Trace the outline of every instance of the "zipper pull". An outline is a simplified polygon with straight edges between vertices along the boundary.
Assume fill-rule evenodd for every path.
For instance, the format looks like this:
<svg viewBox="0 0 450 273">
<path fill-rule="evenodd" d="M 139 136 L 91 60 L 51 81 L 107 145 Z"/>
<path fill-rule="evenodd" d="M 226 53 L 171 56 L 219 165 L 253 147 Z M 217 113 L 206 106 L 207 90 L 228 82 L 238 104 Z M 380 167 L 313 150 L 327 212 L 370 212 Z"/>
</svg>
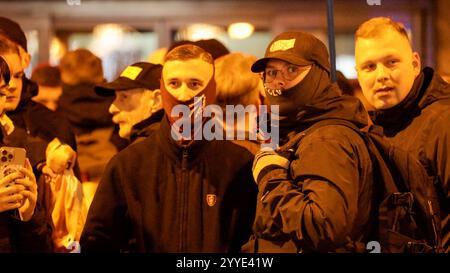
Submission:
<svg viewBox="0 0 450 273">
<path fill-rule="evenodd" d="M 182 162 L 182 169 L 184 170 L 188 169 L 187 168 L 188 152 L 186 148 L 183 149 Z"/>
</svg>

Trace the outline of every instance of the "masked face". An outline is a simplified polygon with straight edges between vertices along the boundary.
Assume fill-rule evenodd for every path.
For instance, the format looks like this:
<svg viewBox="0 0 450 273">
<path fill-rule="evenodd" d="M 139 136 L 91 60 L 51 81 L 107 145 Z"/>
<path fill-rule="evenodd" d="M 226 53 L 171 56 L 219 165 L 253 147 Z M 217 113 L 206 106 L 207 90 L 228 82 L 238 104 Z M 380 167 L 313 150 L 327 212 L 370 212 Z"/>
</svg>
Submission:
<svg viewBox="0 0 450 273">
<path fill-rule="evenodd" d="M 356 66 L 359 82 L 364 95 L 370 104 L 377 109 L 388 109 L 400 103 L 409 93 L 413 85 L 415 77 L 420 73 L 420 59 L 417 53 L 413 53 L 410 45 L 406 38 L 393 29 L 385 29 L 382 34 L 372 38 L 358 38 L 356 42 L 355 49 Z"/>
<path fill-rule="evenodd" d="M 280 95 L 284 90 L 289 89 L 295 86 L 303 80 L 309 72 L 311 68 L 311 65 L 307 66 L 298 66 L 282 60 L 274 59 L 270 59 L 267 63 L 264 73 L 266 90 L 269 92 L 276 92 L 270 95 L 277 95 L 277 91 Z"/>
<path fill-rule="evenodd" d="M 4 109 L 7 113 L 7 111 L 14 111 L 17 107 L 20 101 L 23 82 L 22 84 L 22 78 L 24 74 L 23 67 L 22 69 L 21 59 L 19 55 L 15 53 L 8 53 L 2 56 L 8 64 L 11 72 L 11 78 L 8 86 L 1 89 L 2 95 L 6 96 L 6 100 Z"/>
<path fill-rule="evenodd" d="M 208 84 L 213 75 L 214 70 L 213 65 L 199 58 L 198 59 L 184 60 L 176 60 L 165 62 L 162 73 L 166 90 L 176 99 L 181 102 L 186 102 L 191 100 L 205 88 Z"/>
<path fill-rule="evenodd" d="M 134 125 L 148 118 L 152 115 L 152 111 L 154 104 L 158 103 L 161 104 L 160 99 L 160 91 L 156 90 L 152 92 L 144 89 L 129 89 L 131 90 L 120 91 L 116 91 L 116 96 L 108 111 L 113 115 L 112 121 L 119 126 L 119 136 L 123 138 L 129 138 Z"/>
</svg>

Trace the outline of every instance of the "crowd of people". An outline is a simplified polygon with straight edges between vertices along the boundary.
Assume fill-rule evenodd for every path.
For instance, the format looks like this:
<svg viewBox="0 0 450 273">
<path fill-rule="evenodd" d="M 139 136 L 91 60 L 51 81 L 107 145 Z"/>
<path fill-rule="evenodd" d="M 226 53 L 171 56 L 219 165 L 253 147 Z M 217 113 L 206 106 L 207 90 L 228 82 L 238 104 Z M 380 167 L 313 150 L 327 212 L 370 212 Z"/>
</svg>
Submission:
<svg viewBox="0 0 450 273">
<path fill-rule="evenodd" d="M 230 51 L 217 40 L 179 41 L 168 48 L 159 62 L 139 62 L 128 65 L 114 81 L 104 80 L 101 60 L 87 49 L 70 50 L 61 60 L 59 66 L 39 65 L 29 80 L 24 73 L 30 62 L 26 38 L 20 26 L 11 19 L 0 17 L 0 101 L 1 146 L 26 149 L 26 162 L 7 173 L 8 159 L 0 161 L 0 252 L 181 252 L 186 253 L 289 252 L 366 252 L 368 242 L 381 241 L 381 251 L 395 249 L 401 252 L 450 252 L 450 246 L 450 126 L 450 85 L 430 67 L 422 67 L 419 54 L 414 52 L 405 26 L 387 17 L 372 18 L 361 24 L 355 33 L 355 66 L 364 103 L 340 75 L 339 84 L 331 81 L 331 67 L 326 46 L 312 34 L 300 30 L 279 33 L 268 45 L 263 59 Z M 395 239 L 396 247 L 387 246 L 380 228 L 386 219 L 382 217 L 380 194 L 384 189 L 378 163 L 362 132 L 383 131 L 383 141 L 407 153 L 409 160 L 417 161 L 426 175 L 423 184 L 432 183 L 430 192 L 422 193 L 406 183 L 400 191 L 408 194 L 393 193 L 394 203 L 417 211 L 419 201 L 424 199 L 434 232 L 432 241 L 425 235 L 428 218 L 415 220 L 414 225 L 400 223 L 397 232 L 407 229 L 408 239 Z M 261 121 L 267 121 L 271 130 L 270 138 L 259 126 Z M 211 137 L 221 135 L 223 131 L 232 132 L 223 139 Z M 232 119 L 218 119 L 219 111 Z M 261 106 L 267 106 L 271 111 L 262 113 Z M 405 195 L 413 195 L 411 199 L 402 200 Z"/>
</svg>

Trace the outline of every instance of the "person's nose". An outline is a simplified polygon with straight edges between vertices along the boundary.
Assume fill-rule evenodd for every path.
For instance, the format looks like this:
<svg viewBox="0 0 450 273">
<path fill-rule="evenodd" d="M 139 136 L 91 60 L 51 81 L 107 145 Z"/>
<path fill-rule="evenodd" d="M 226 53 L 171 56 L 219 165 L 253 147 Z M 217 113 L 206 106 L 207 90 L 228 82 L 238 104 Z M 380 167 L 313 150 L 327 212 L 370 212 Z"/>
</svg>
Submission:
<svg viewBox="0 0 450 273">
<path fill-rule="evenodd" d="M 194 91 L 189 88 L 186 84 L 184 84 L 180 87 L 179 92 L 178 100 L 182 102 L 191 100 L 194 97 L 195 93 Z"/>
<path fill-rule="evenodd" d="M 16 82 L 15 80 L 11 80 L 8 85 L 5 89 L 9 92 L 12 93 L 16 90 L 17 86 Z"/>
<path fill-rule="evenodd" d="M 278 71 L 274 79 L 274 82 L 273 82 L 276 87 L 277 88 L 281 88 L 285 86 L 286 85 L 285 81 L 284 76 L 283 76 L 281 71 Z"/>
<path fill-rule="evenodd" d="M 387 68 L 383 65 L 378 65 L 377 68 L 377 72 L 376 70 L 377 76 L 377 81 L 380 82 L 385 82 L 389 77 L 389 69 Z"/>
<path fill-rule="evenodd" d="M 118 113 L 119 111 L 119 110 L 115 104 L 114 105 L 114 101 L 110 106 L 109 109 L 109 113 L 113 115 Z"/>
</svg>

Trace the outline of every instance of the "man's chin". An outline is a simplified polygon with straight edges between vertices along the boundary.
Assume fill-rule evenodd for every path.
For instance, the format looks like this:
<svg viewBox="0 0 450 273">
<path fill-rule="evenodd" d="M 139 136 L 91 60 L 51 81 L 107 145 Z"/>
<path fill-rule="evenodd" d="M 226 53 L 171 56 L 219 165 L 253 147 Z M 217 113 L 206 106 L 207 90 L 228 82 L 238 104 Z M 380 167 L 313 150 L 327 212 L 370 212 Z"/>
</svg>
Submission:
<svg viewBox="0 0 450 273">
<path fill-rule="evenodd" d="M 130 137 L 131 133 L 131 129 L 127 128 L 120 128 L 118 133 L 121 138 L 128 139 Z"/>
</svg>

